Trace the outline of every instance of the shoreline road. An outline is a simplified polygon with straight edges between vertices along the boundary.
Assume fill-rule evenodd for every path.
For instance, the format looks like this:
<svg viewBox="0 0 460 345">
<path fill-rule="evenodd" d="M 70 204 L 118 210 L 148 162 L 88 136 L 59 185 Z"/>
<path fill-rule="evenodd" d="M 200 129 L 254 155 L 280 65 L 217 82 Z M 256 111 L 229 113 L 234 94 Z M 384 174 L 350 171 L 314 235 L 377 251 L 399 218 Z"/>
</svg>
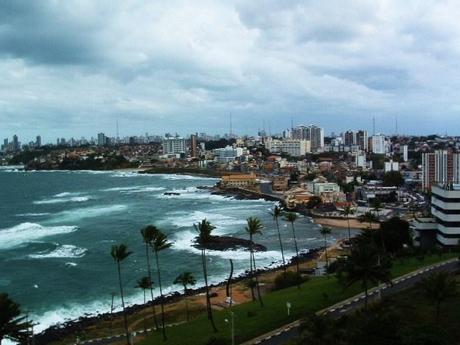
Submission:
<svg viewBox="0 0 460 345">
<path fill-rule="evenodd" d="M 432 273 L 442 271 L 453 272 L 459 270 L 459 260 L 457 258 L 422 268 L 397 278 L 393 280 L 393 285 L 389 285 L 383 284 L 370 290 L 369 293 L 369 302 L 376 300 L 380 296 L 384 297 L 412 287 L 422 279 Z M 241 344 L 242 345 L 282 345 L 299 336 L 300 319 L 290 324 L 284 326 L 278 329 Z M 360 308 L 364 305 L 364 292 L 360 294 L 317 312 L 317 314 L 326 315 L 336 319 L 340 318 L 341 316 L 352 312 Z"/>
</svg>

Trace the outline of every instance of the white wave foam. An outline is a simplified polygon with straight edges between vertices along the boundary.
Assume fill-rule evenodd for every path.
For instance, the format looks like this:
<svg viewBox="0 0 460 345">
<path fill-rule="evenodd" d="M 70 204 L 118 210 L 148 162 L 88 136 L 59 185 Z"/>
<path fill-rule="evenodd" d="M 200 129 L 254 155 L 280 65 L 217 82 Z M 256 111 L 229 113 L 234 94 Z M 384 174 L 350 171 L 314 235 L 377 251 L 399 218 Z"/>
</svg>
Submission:
<svg viewBox="0 0 460 345">
<path fill-rule="evenodd" d="M 61 198 L 62 197 L 74 196 L 78 196 L 82 194 L 81 192 L 63 192 L 61 193 L 55 194 L 55 197 Z"/>
<path fill-rule="evenodd" d="M 176 234 L 173 243 L 172 248 L 177 250 L 186 251 L 200 256 L 201 251 L 193 246 L 194 240 L 196 236 L 196 233 L 192 231 L 183 231 Z M 239 249 L 237 250 L 229 250 L 225 251 L 209 250 L 206 251 L 207 256 L 212 257 L 218 257 L 223 259 L 244 260 L 248 260 L 248 251 L 244 249 Z M 256 258 L 262 265 L 266 265 L 272 262 L 278 261 L 282 259 L 281 253 L 279 251 L 269 250 L 271 251 L 259 252 L 256 253 Z"/>
<path fill-rule="evenodd" d="M 83 196 L 74 196 L 76 197 L 63 198 L 65 197 L 60 197 L 53 199 L 47 199 L 38 201 L 34 201 L 33 203 L 38 205 L 45 204 L 56 204 L 60 203 L 79 202 L 85 202 L 91 199 L 89 198 L 91 197 Z"/>
<path fill-rule="evenodd" d="M 37 259 L 60 258 L 80 258 L 84 256 L 87 250 L 85 248 L 81 248 L 73 245 L 64 245 L 56 247 L 56 249 L 50 252 L 46 251 L 44 252 L 40 252 L 36 254 L 30 254 L 29 257 L 33 259 Z"/>
<path fill-rule="evenodd" d="M 22 214 L 16 214 L 17 217 L 40 217 L 49 215 L 51 213 L 26 213 Z"/>
<path fill-rule="evenodd" d="M 61 222 L 66 222 L 75 221 L 88 218 L 92 218 L 107 214 L 109 214 L 121 212 L 127 209 L 127 205 L 111 205 L 113 206 L 101 207 L 92 207 L 80 208 L 64 211 L 57 213 L 55 218 L 51 221 L 52 223 Z"/>
<path fill-rule="evenodd" d="M 196 187 L 188 187 L 184 189 L 174 189 L 167 192 L 176 194 L 167 194 L 169 195 L 162 194 L 157 196 L 157 198 L 164 199 L 183 199 L 187 200 L 191 199 L 195 200 L 199 199 L 201 200 L 206 199 L 214 201 L 219 201 L 228 200 L 226 201 L 235 200 L 233 198 L 220 195 L 215 195 L 206 190 L 199 189 Z"/>
<path fill-rule="evenodd" d="M 165 190 L 167 188 L 162 187 L 142 186 L 130 186 L 128 187 L 118 187 L 110 188 L 102 190 L 102 191 L 107 192 L 118 192 L 126 194 L 141 193 L 145 193 L 159 191 Z"/>
<path fill-rule="evenodd" d="M 74 267 L 77 266 L 77 263 L 71 262 L 66 262 L 65 265 L 70 267 Z"/>
<path fill-rule="evenodd" d="M 210 222 L 217 227 L 216 233 L 219 233 L 221 229 L 230 226 L 239 225 L 243 225 L 247 223 L 244 219 L 240 219 L 213 212 L 214 213 L 210 213 L 201 211 L 195 211 L 191 213 L 177 212 L 169 213 L 169 217 L 164 220 L 164 222 L 171 224 L 177 227 L 190 227 L 204 219 L 206 219 Z"/>
<path fill-rule="evenodd" d="M 9 249 L 17 247 L 34 241 L 45 237 L 69 233 L 73 232 L 77 230 L 77 226 L 54 226 L 46 227 L 39 224 L 34 223 L 26 222 L 10 228 L 0 230 L 0 249 Z"/>
<path fill-rule="evenodd" d="M 202 180 L 217 181 L 220 179 L 209 177 L 191 175 L 173 174 L 157 174 L 157 176 L 158 176 L 165 180 L 174 180 L 172 181 L 181 180 Z"/>
</svg>

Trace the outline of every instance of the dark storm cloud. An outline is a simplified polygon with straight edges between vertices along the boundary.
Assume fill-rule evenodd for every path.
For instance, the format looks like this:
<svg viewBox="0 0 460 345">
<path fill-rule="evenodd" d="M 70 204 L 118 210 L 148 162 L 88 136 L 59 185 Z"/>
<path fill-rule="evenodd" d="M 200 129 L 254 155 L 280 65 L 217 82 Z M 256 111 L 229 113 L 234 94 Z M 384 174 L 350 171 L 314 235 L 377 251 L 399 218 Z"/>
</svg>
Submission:
<svg viewBox="0 0 460 345">
<path fill-rule="evenodd" d="M 191 2 L 176 0 L 166 1 L 46 0 L 40 1 L 0 0 L 0 124 L 0 136 L 9 136 L 27 127 L 29 136 L 40 133 L 45 137 L 92 135 L 102 130 L 114 132 L 115 118 L 129 119 L 123 126 L 124 134 L 171 131 L 193 132 L 197 130 L 225 131 L 228 126 L 228 113 L 233 112 L 235 130 L 250 132 L 260 128 L 263 122 L 270 123 L 273 131 L 289 126 L 291 117 L 297 123 L 316 122 L 337 131 L 349 128 L 348 118 L 358 126 L 369 126 L 371 117 L 383 118 L 399 115 L 402 126 L 416 120 L 408 131 L 428 130 L 441 132 L 458 118 L 460 107 L 457 94 L 460 78 L 457 62 L 460 52 L 460 9 L 455 1 L 376 1 L 352 0 L 346 3 L 340 0 L 316 1 L 220 1 L 202 0 Z M 429 119 L 436 116 L 444 119 L 428 126 Z"/>
</svg>

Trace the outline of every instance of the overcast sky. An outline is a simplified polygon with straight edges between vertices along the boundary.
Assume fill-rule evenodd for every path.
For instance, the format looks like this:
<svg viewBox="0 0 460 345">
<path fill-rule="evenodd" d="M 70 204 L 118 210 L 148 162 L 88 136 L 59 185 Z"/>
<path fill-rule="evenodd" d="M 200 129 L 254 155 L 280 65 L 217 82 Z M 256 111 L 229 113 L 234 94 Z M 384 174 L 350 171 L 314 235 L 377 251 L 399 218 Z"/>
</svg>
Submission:
<svg viewBox="0 0 460 345">
<path fill-rule="evenodd" d="M 376 118 L 377 132 L 394 133 L 396 116 L 399 122 L 399 132 L 413 134 L 439 133 L 460 134 L 460 4 L 458 0 L 298 1 L 293 0 L 187 1 L 42 0 L 38 1 L 0 0 L 0 137 L 10 137 L 16 133 L 25 141 L 40 133 L 46 142 L 59 137 L 95 136 L 99 130 L 114 136 L 118 117 L 121 135 L 173 132 L 184 134 L 194 132 L 226 133 L 229 127 L 229 113 L 233 114 L 234 132 L 251 134 L 264 127 L 274 133 L 290 126 L 292 117 L 294 124 L 315 123 L 325 127 L 326 133 L 354 128 L 372 128 L 372 116 Z"/>
</svg>

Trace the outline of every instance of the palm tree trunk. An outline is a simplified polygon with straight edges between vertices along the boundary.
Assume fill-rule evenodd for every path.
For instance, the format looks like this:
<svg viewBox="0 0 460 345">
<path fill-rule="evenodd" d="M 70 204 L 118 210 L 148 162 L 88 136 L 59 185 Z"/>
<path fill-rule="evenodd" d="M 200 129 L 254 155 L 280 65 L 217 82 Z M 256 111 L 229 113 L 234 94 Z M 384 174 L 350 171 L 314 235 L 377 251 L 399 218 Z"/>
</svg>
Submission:
<svg viewBox="0 0 460 345">
<path fill-rule="evenodd" d="M 439 322 L 440 311 L 441 301 L 437 301 L 436 306 L 436 315 L 435 322 L 437 326 Z"/>
<path fill-rule="evenodd" d="M 367 311 L 368 303 L 368 288 L 367 281 L 365 280 L 363 281 L 365 293 L 365 308 Z"/>
<path fill-rule="evenodd" d="M 347 215 L 347 219 L 348 231 L 348 237 L 349 245 L 351 240 L 351 235 L 350 224 L 349 215 Z"/>
<path fill-rule="evenodd" d="M 208 284 L 207 273 L 206 256 L 205 249 L 203 249 L 202 252 L 202 261 L 204 277 L 205 283 L 206 295 L 207 313 L 214 332 L 217 332 L 218 330 L 214 322 L 211 303 Z"/>
<path fill-rule="evenodd" d="M 324 239 L 324 248 L 325 252 L 326 266 L 326 273 L 328 276 L 328 271 L 329 263 L 328 259 L 327 242 L 327 238 L 325 234 Z"/>
<path fill-rule="evenodd" d="M 150 288 L 150 292 L 152 305 L 152 313 L 154 321 L 155 330 L 158 330 L 158 322 L 156 314 L 153 292 L 153 285 L 151 267 L 150 262 L 149 247 L 149 246 L 146 242 L 146 256 L 147 264 L 148 276 L 151 284 Z"/>
<path fill-rule="evenodd" d="M 162 288 L 161 277 L 159 262 L 158 253 L 159 252 L 155 251 L 155 255 L 157 267 L 158 285 L 159 285 L 160 293 L 161 315 L 162 314 L 161 320 L 162 328 L 163 340 L 167 340 L 166 332 L 165 327 L 165 322 L 164 303 Z"/>
<path fill-rule="evenodd" d="M 147 326 L 145 314 L 143 316 L 144 332 L 144 334 L 147 335 Z M 146 303 L 146 291 L 147 290 L 143 289 L 144 301 L 144 306 Z"/>
<path fill-rule="evenodd" d="M 260 289 L 257 272 L 256 265 L 255 257 L 254 253 L 252 257 L 253 263 L 253 264 L 255 275 L 255 280 L 257 291 L 258 297 L 261 307 L 265 306 L 264 305 L 261 294 Z"/>
<path fill-rule="evenodd" d="M 280 244 L 280 248 L 282 257 L 283 269 L 285 275 L 286 273 L 286 265 L 285 261 L 283 245 L 281 237 L 281 235 L 279 227 L 279 222 L 277 216 L 275 219 L 277 228 L 279 242 Z"/>
<path fill-rule="evenodd" d="M 252 300 L 255 301 L 256 301 L 256 299 L 254 289 L 254 280 L 253 261 L 253 248 L 252 235 L 250 235 L 250 258 L 249 256 L 250 262 L 250 285 Z"/>
<path fill-rule="evenodd" d="M 184 285 L 184 297 L 186 313 L 186 321 L 189 322 L 189 314 L 188 303 L 187 292 L 187 288 L 185 284 Z"/>
<path fill-rule="evenodd" d="M 117 268 L 118 272 L 119 284 L 121 298 L 123 314 L 124 322 L 124 326 L 126 334 L 127 345 L 131 344 L 130 343 L 130 338 L 129 334 L 127 316 L 125 310 L 124 296 L 123 289 L 121 273 L 121 268 L 120 263 L 121 262 L 117 261 Z"/>
<path fill-rule="evenodd" d="M 296 256 L 295 261 L 296 259 L 296 265 L 297 275 L 300 276 L 299 258 L 299 252 L 296 238 L 296 234 L 295 229 L 293 221 L 291 224 L 292 228 L 294 243 L 295 244 Z M 300 289 L 300 285 L 298 285 L 299 287 Z"/>
</svg>

